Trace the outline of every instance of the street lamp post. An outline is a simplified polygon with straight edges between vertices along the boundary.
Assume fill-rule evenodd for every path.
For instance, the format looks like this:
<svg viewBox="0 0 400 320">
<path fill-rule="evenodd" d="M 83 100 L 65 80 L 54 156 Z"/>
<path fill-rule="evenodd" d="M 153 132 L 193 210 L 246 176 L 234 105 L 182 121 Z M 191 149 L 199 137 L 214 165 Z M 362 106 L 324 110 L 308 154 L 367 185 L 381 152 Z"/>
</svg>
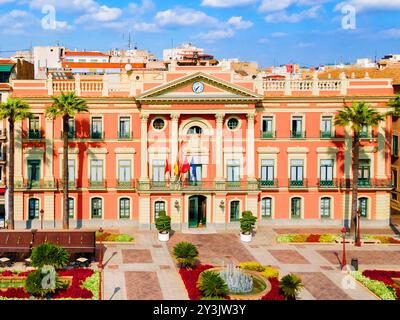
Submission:
<svg viewBox="0 0 400 320">
<path fill-rule="evenodd" d="M 44 214 L 44 210 L 42 209 L 40 210 L 41 222 L 41 228 L 43 231 L 43 224 Z"/>
<path fill-rule="evenodd" d="M 346 237 L 347 229 L 343 227 L 341 230 L 342 235 L 343 239 L 342 238 L 343 243 L 343 247 L 342 264 L 342 270 L 347 264 L 345 248 L 346 242 Z"/>
<path fill-rule="evenodd" d="M 99 273 L 99 300 L 102 300 L 102 271 L 103 267 L 102 258 L 102 236 L 100 236 L 100 242 L 99 259 L 98 265 Z M 103 229 L 100 227 L 99 231 L 100 235 L 103 233 Z"/>
<path fill-rule="evenodd" d="M 357 212 L 357 238 L 355 244 L 355 246 L 360 247 L 361 247 L 360 231 L 360 227 L 361 213 L 360 208 Z"/>
</svg>

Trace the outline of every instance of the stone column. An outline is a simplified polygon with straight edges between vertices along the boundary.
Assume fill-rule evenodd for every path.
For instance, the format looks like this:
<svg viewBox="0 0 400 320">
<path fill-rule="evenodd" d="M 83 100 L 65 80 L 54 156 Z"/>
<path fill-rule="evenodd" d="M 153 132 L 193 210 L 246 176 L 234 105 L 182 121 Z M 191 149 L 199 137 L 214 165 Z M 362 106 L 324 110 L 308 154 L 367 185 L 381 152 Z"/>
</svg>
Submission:
<svg viewBox="0 0 400 320">
<path fill-rule="evenodd" d="M 223 129 L 224 114 L 220 113 L 215 115 L 216 119 L 216 172 L 216 180 L 222 180 L 224 179 L 223 170 Z"/>
<path fill-rule="evenodd" d="M 45 161 L 45 172 L 44 181 L 46 186 L 53 187 L 54 185 L 53 161 L 53 143 L 54 139 L 53 120 L 49 119 L 46 119 L 45 129 L 46 134 Z"/>
<path fill-rule="evenodd" d="M 180 116 L 180 114 L 171 114 L 171 133 L 170 140 L 171 156 L 170 160 L 171 172 L 171 176 L 173 176 L 173 167 L 177 161 L 179 149 L 179 134 L 178 123 Z"/>
<path fill-rule="evenodd" d="M 150 220 L 150 216 L 151 212 L 150 213 L 151 208 L 150 199 L 150 195 L 147 195 L 141 194 L 139 198 L 139 228 L 143 230 L 148 229 L 146 230 L 150 229 L 151 224 Z"/>
<path fill-rule="evenodd" d="M 143 114 L 140 116 L 141 120 L 141 156 L 140 154 L 141 160 L 141 171 L 140 180 L 145 182 L 149 180 L 148 171 L 148 123 L 149 115 L 147 114 Z"/>
<path fill-rule="evenodd" d="M 255 178 L 255 169 L 254 171 L 255 165 L 255 136 L 254 125 L 255 115 L 252 113 L 248 113 L 250 114 L 247 114 L 248 123 L 247 128 L 247 145 L 246 149 L 247 159 L 247 175 L 249 180 L 254 180 Z"/>
</svg>

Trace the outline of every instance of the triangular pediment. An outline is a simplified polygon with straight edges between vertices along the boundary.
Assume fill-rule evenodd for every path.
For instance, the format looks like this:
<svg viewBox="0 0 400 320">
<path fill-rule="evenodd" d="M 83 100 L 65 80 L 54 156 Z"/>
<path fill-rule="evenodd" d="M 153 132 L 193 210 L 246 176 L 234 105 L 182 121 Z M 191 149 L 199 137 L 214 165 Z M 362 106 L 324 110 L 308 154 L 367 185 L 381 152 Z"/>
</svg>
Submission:
<svg viewBox="0 0 400 320">
<path fill-rule="evenodd" d="M 145 92 L 136 99 L 140 102 L 155 102 L 178 101 L 186 102 L 190 101 L 197 102 L 195 101 L 202 102 L 206 101 L 211 102 L 231 101 L 247 103 L 251 102 L 254 103 L 261 101 L 263 97 L 243 87 L 223 80 L 214 76 L 200 72 L 199 72 L 175 80 Z"/>
</svg>

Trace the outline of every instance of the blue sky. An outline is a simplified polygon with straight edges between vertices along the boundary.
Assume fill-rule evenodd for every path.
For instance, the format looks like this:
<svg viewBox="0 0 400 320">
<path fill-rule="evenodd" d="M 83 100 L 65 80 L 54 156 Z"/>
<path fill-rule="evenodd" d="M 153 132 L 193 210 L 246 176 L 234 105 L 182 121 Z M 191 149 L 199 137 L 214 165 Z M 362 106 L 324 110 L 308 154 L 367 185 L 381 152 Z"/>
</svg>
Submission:
<svg viewBox="0 0 400 320">
<path fill-rule="evenodd" d="M 219 58 L 237 58 L 248 61 L 256 61 L 262 66 L 289 63 L 298 63 L 304 66 L 314 66 L 319 64 L 354 61 L 358 57 L 374 57 L 376 52 L 379 58 L 385 54 L 400 52 L 400 0 L 350 0 L 344 1 L 322 0 L 199 0 L 173 1 L 153 0 L 124 0 L 120 1 L 100 0 L 0 0 L 0 56 L 8 56 L 12 54 L 4 51 L 28 48 L 32 45 L 43 45 L 60 43 L 71 49 L 104 50 L 127 47 L 128 32 L 131 32 L 132 41 L 142 48 L 148 49 L 161 57 L 162 49 L 185 42 L 191 42 L 205 49 Z M 56 21 L 49 25 L 46 17 L 53 7 Z"/>
</svg>

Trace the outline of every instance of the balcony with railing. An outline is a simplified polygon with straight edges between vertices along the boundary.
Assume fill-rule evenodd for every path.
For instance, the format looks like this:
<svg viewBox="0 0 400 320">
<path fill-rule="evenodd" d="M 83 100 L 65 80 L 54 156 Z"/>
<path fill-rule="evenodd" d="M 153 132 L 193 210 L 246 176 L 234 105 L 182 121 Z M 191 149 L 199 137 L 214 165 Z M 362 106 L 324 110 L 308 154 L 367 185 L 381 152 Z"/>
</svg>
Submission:
<svg viewBox="0 0 400 320">
<path fill-rule="evenodd" d="M 131 190 L 135 188 L 135 182 L 134 180 L 124 181 L 118 180 L 117 183 L 117 189 L 126 190 Z"/>
<path fill-rule="evenodd" d="M 278 178 L 273 180 L 259 180 L 259 188 L 262 190 L 266 190 L 270 189 L 279 188 Z"/>
<path fill-rule="evenodd" d="M 290 135 L 291 139 L 305 139 L 306 137 L 306 131 L 290 131 Z"/>
<path fill-rule="evenodd" d="M 106 180 L 89 180 L 89 189 L 94 190 L 103 190 L 107 189 L 107 185 Z"/>
<path fill-rule="evenodd" d="M 131 140 L 133 136 L 133 133 L 131 132 L 123 132 L 119 131 L 118 134 L 118 140 Z"/>
<path fill-rule="evenodd" d="M 320 138 L 323 139 L 331 139 L 336 137 L 336 131 L 334 130 L 330 130 L 332 131 L 320 131 Z"/>
<path fill-rule="evenodd" d="M 40 180 L 34 180 L 24 179 L 24 180 L 20 182 L 16 181 L 15 184 L 15 189 L 20 190 L 56 190 L 57 188 L 55 181 L 46 181 L 42 179 Z"/>
<path fill-rule="evenodd" d="M 261 131 L 261 135 L 260 133 L 261 139 L 275 139 L 276 137 L 276 131 Z"/>
<path fill-rule="evenodd" d="M 381 189 L 388 190 L 393 189 L 393 184 L 391 179 L 381 179 L 371 178 L 369 179 L 358 179 L 358 183 L 357 184 L 359 189 L 365 189 L 370 190 Z M 353 188 L 353 183 L 352 179 L 341 179 L 340 184 L 341 188 L 344 189 L 349 189 Z"/>
<path fill-rule="evenodd" d="M 28 130 L 28 139 L 31 140 L 41 140 L 43 135 L 41 130 Z"/>
<path fill-rule="evenodd" d="M 318 188 L 323 190 L 338 189 L 339 187 L 339 183 L 338 179 L 325 180 L 319 179 L 318 182 Z"/>
<path fill-rule="evenodd" d="M 97 132 L 91 131 L 90 134 L 90 138 L 93 140 L 103 140 L 105 135 L 105 133 L 103 132 Z"/>
<path fill-rule="evenodd" d="M 303 189 L 308 188 L 308 179 L 296 180 L 289 179 L 288 182 L 289 189 Z"/>
</svg>

